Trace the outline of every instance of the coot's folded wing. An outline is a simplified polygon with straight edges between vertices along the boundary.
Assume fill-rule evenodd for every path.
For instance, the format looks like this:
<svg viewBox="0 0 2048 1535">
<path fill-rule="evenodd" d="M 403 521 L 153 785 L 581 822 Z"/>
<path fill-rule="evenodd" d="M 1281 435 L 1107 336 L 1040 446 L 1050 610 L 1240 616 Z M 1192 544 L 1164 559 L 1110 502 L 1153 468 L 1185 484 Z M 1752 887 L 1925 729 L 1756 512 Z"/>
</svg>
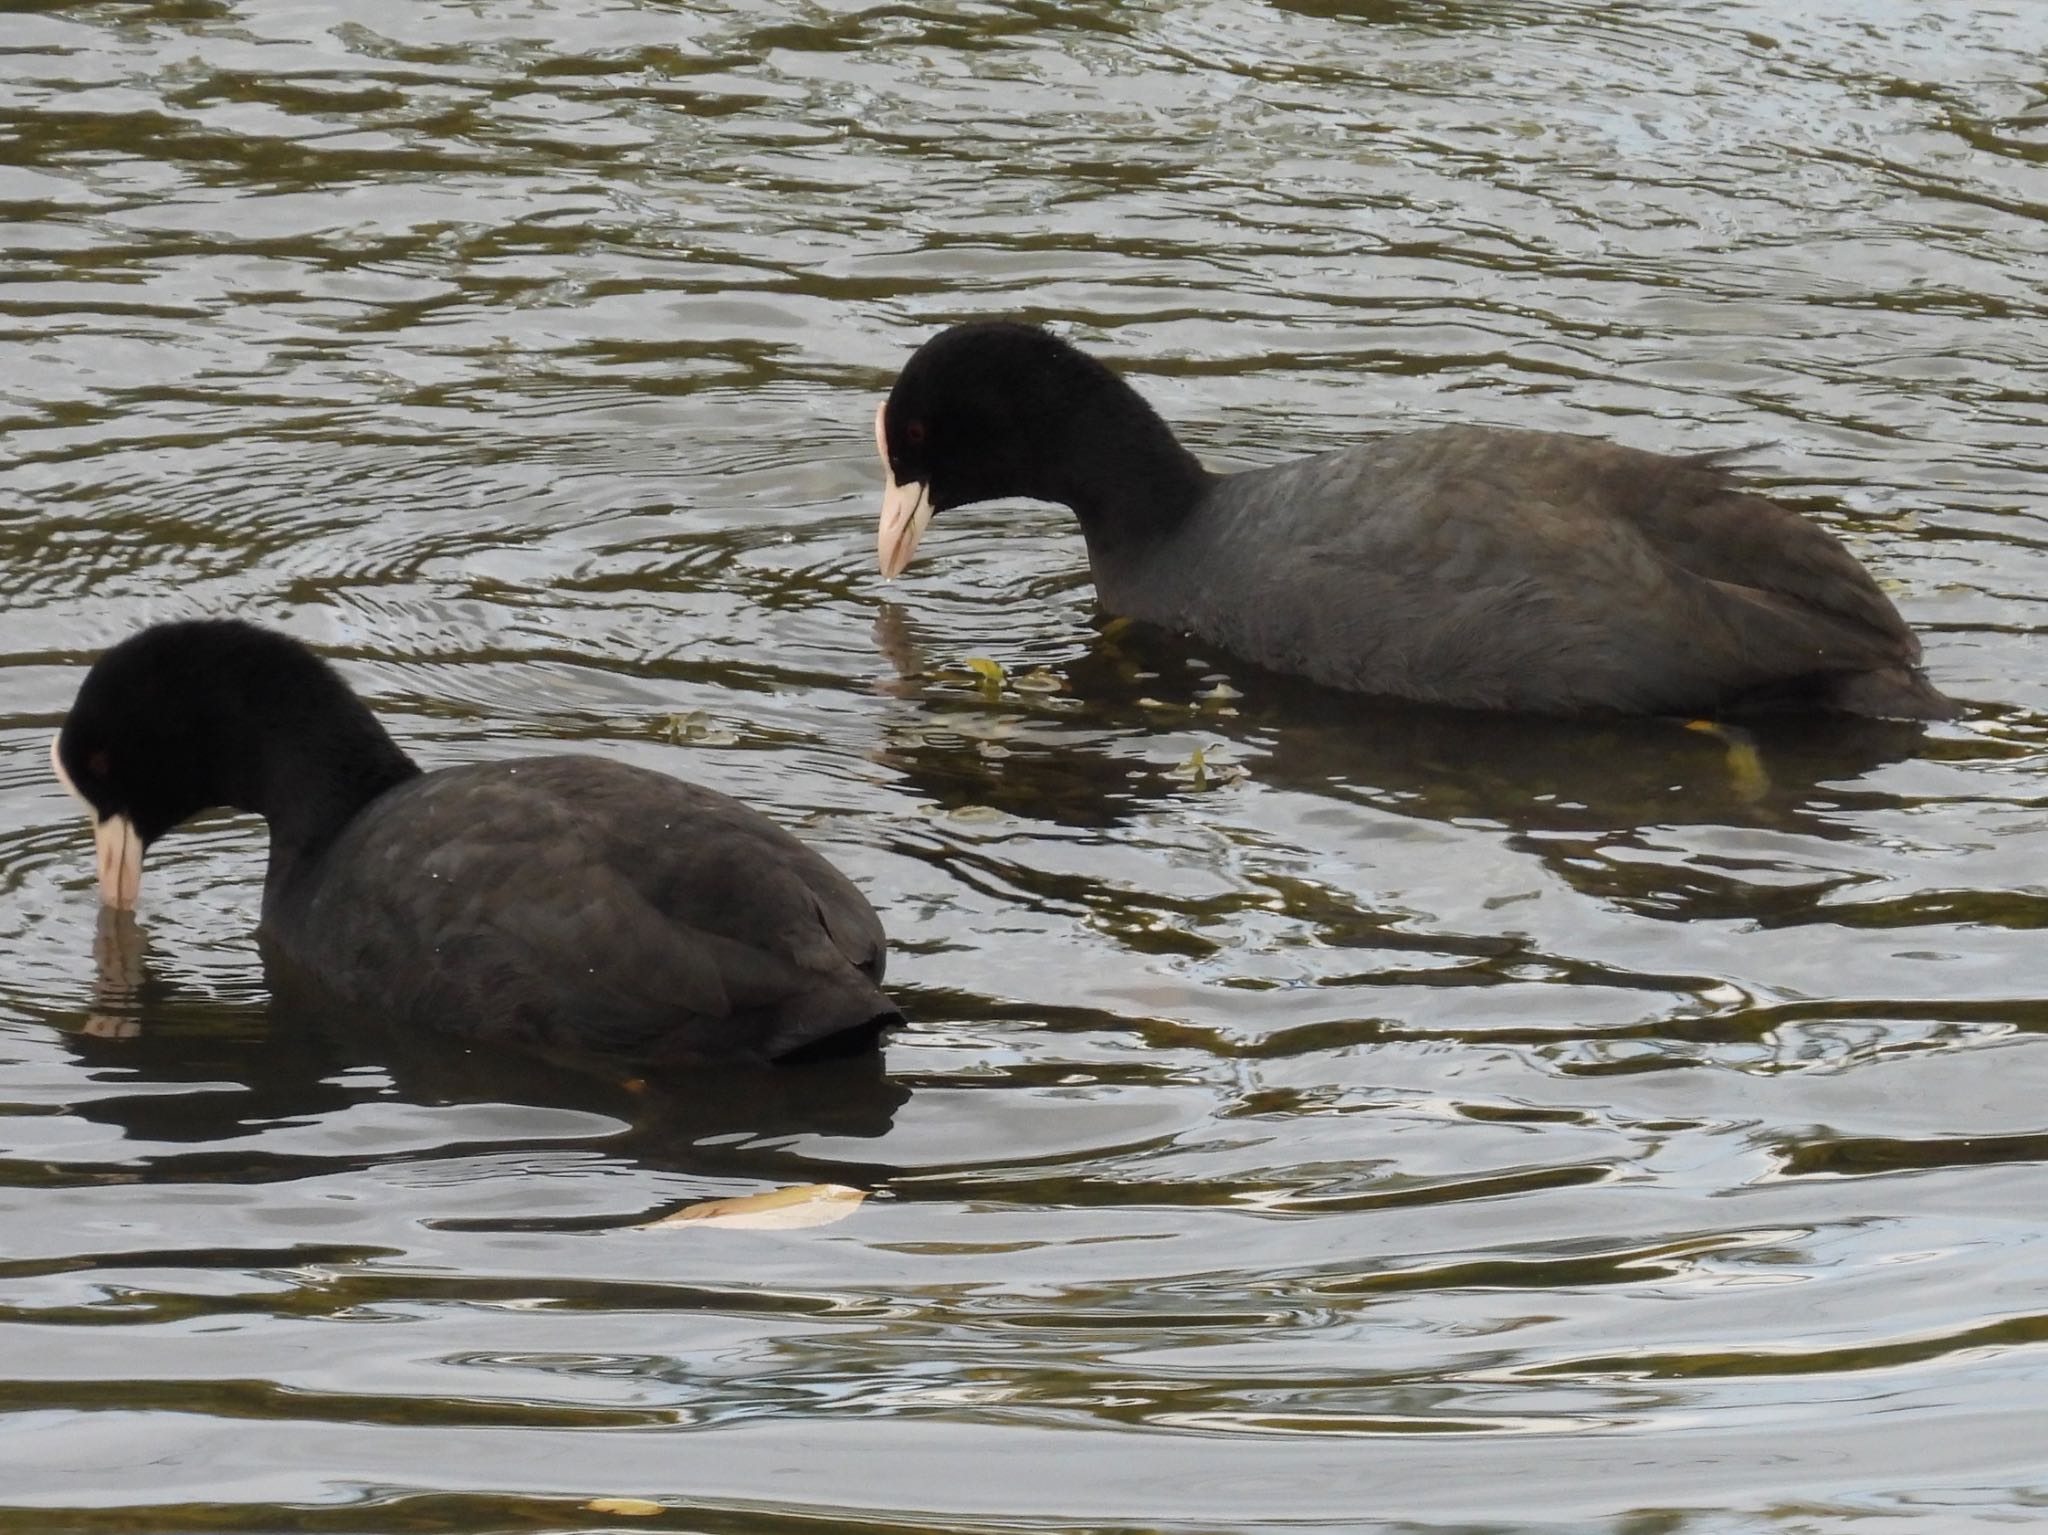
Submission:
<svg viewBox="0 0 2048 1535">
<path fill-rule="evenodd" d="M 1913 670 L 1919 646 L 1875 582 L 1829 533 L 1795 513 L 1735 490 L 1717 465 L 1638 452 L 1586 438 L 1483 428 L 1448 428 L 1383 439 L 1358 448 L 1230 477 L 1173 549 L 1157 551 L 1142 578 L 1112 591 L 1113 607 L 1209 638 L 1259 663 L 1348 689 L 1471 706 L 1550 711 L 1686 712 L 1749 703 L 1777 688 L 1819 702 L 1845 678 L 1870 672 L 1869 711 L 1932 716 L 1950 708 Z"/>
<path fill-rule="evenodd" d="M 736 800 L 674 779 L 599 759 L 560 757 L 475 765 L 431 774 L 373 804 L 334 847 L 308 902 L 281 899 L 265 916 L 273 937 L 294 960 L 365 1004 L 475 1038 L 645 1059 L 699 1055 L 778 1057 L 895 1015 L 878 988 L 884 943 L 879 921 L 852 884 L 793 837 Z"/>
</svg>

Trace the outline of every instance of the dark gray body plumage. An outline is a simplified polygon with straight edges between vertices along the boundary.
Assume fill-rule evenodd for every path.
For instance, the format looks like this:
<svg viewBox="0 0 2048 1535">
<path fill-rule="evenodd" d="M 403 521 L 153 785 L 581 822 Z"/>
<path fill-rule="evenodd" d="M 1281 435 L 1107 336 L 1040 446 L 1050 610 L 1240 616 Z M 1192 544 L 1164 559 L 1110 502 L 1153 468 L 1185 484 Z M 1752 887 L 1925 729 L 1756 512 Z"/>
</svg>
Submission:
<svg viewBox="0 0 2048 1535">
<path fill-rule="evenodd" d="M 1787 705 L 1913 718 L 1949 717 L 1955 708 L 1919 674 L 1920 646 L 1876 583 L 1832 535 L 1793 511 L 1741 491 L 1712 457 L 1673 458 L 1577 436 L 1481 427 L 1452 427 L 1405 434 L 1317 457 L 1211 479 L 1195 505 L 1169 528 L 1118 540 L 1112 515 L 1087 529 L 1096 587 L 1106 610 L 1192 634 L 1261 665 L 1344 689 L 1462 706 L 1555 713 L 1684 713 Z"/>
<path fill-rule="evenodd" d="M 390 1021 L 417 1022 L 481 1041 L 654 1062 L 707 1055 L 767 1058 L 897 1012 L 879 989 L 884 967 L 884 931 L 868 902 L 842 874 L 782 829 L 733 798 L 650 771 L 590 757 L 562 756 L 454 767 L 413 778 L 382 793 L 348 821 L 330 845 L 294 863 L 275 853 L 264 897 L 263 932 L 273 951 L 341 997 Z"/>
</svg>

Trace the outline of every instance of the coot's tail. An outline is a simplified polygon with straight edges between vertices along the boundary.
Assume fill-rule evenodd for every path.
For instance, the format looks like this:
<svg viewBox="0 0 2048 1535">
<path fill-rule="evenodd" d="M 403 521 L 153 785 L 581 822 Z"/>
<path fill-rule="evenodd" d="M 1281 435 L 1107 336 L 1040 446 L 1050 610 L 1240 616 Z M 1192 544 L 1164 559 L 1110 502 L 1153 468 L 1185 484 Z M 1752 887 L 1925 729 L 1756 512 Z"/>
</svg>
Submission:
<svg viewBox="0 0 2048 1535">
<path fill-rule="evenodd" d="M 796 1064 L 854 1056 L 877 1048 L 885 1031 L 905 1021 L 898 1007 L 864 975 L 856 975 L 833 987 L 819 989 L 780 1006 L 765 1040 L 765 1055 L 776 1064 Z"/>
<path fill-rule="evenodd" d="M 1842 675 L 1834 679 L 1820 700 L 1823 706 L 1845 713 L 1881 718 L 1934 721 L 1952 719 L 1961 714 L 1961 706 L 1936 689 L 1919 668 L 1898 667 Z"/>
</svg>

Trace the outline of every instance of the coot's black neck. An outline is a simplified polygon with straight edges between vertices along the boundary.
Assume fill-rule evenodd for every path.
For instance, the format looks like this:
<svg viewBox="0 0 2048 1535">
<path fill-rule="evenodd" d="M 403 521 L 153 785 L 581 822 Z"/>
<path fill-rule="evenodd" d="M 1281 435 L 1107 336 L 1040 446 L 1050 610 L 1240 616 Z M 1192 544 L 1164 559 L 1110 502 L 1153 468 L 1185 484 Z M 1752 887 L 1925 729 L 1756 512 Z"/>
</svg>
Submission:
<svg viewBox="0 0 2048 1535">
<path fill-rule="evenodd" d="M 290 881 L 295 872 L 318 858 L 356 815 L 382 794 L 420 774 L 420 769 L 397 745 L 359 700 L 347 693 L 311 716 L 269 722 L 255 733 L 246 803 L 238 807 L 262 815 L 269 824 L 271 843 L 268 882 L 274 888 Z"/>
<path fill-rule="evenodd" d="M 1084 367 L 1071 390 L 1048 417 L 1048 438 L 1035 455 L 1044 480 L 1029 493 L 1067 506 L 1075 512 L 1094 556 L 1134 552 L 1172 533 L 1195 509 L 1213 479 L 1147 402 L 1109 368 L 1076 352 L 1072 355 Z"/>
</svg>

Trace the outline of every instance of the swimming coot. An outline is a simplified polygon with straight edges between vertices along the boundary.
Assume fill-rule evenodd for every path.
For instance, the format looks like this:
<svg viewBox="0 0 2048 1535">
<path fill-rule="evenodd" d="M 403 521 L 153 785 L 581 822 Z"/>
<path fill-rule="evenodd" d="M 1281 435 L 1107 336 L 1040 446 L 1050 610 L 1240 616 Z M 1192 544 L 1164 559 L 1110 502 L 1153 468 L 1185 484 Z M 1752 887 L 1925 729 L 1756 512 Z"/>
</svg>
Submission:
<svg viewBox="0 0 2048 1535">
<path fill-rule="evenodd" d="M 585 756 L 553 756 L 420 771 L 331 667 L 296 640 L 240 621 L 207 620 L 159 624 L 116 645 L 93 665 L 51 750 L 54 770 L 94 818 L 101 896 L 111 906 L 133 908 L 145 850 L 171 828 L 207 807 L 227 806 L 264 816 L 271 834 L 261 931 L 275 953 L 353 1006 L 486 1042 L 649 1063 L 703 1058 L 788 1060 L 849 1053 L 869 1047 L 899 1015 L 881 990 L 886 939 L 873 909 L 848 879 L 786 832 L 735 799 L 648 770 Z"/>
<path fill-rule="evenodd" d="M 1669 457 L 1580 436 L 1486 427 L 1445 427 L 1389 436 L 1344 450 L 1226 476 L 1208 473 L 1139 395 L 1106 366 L 1035 326 L 988 321 L 953 327 L 928 341 L 907 362 L 875 420 L 887 484 L 877 546 L 884 576 L 902 571 L 935 511 L 1011 495 L 1064 504 L 1078 515 L 1103 608 L 1194 636 L 1263 666 L 1351 691 L 1468 707 L 1546 713 L 1701 714 L 1806 709 L 1928 720 L 1957 712 L 1920 671 L 1920 646 L 1876 583 L 1834 537 L 1796 513 L 1738 489 L 1716 456 Z"/>
</svg>

